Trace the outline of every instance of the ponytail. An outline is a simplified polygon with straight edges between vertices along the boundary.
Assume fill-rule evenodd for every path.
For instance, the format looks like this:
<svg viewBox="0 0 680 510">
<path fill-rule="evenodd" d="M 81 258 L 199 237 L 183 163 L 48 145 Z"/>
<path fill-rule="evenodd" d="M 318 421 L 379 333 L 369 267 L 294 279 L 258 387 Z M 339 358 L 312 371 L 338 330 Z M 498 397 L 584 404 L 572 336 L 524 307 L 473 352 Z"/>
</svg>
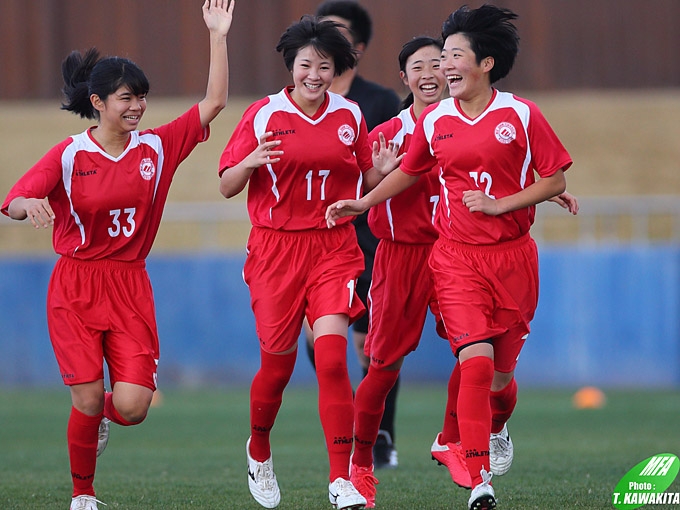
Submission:
<svg viewBox="0 0 680 510">
<path fill-rule="evenodd" d="M 62 63 L 62 74 L 64 81 L 64 86 L 62 90 L 67 102 L 62 103 L 61 109 L 73 112 L 83 118 L 93 119 L 97 116 L 90 100 L 89 81 L 90 76 L 95 65 L 99 60 L 99 52 L 94 48 L 90 48 L 83 56 L 80 52 L 76 51 L 71 52 Z"/>
</svg>

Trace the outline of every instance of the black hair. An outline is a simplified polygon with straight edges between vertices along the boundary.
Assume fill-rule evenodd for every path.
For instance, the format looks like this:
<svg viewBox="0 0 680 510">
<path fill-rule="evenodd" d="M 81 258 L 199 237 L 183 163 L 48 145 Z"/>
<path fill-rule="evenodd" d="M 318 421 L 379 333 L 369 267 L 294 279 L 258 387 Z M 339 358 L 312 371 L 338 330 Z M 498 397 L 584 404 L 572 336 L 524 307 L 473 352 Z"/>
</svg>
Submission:
<svg viewBox="0 0 680 510">
<path fill-rule="evenodd" d="M 340 25 L 332 21 L 322 21 L 316 17 L 305 15 L 296 23 L 290 25 L 282 35 L 276 47 L 276 51 L 282 52 L 285 64 L 288 70 L 292 71 L 295 59 L 300 49 L 309 46 L 315 49 L 319 54 L 332 59 L 334 63 L 334 75 L 338 76 L 356 65 L 356 53 L 351 44 L 338 29 Z"/>
<path fill-rule="evenodd" d="M 367 10 L 355 1 L 347 0 L 329 0 L 324 2 L 317 7 L 316 15 L 320 17 L 335 16 L 343 18 L 350 22 L 349 30 L 352 34 L 355 44 L 362 43 L 367 47 L 372 37 L 372 20 Z"/>
<path fill-rule="evenodd" d="M 443 45 L 441 40 L 426 36 L 420 36 L 414 38 L 403 45 L 398 57 L 400 71 L 406 73 L 406 65 L 408 58 L 421 48 L 431 46 L 437 47 L 441 50 Z M 401 104 L 401 110 L 405 109 L 412 105 L 414 101 L 414 97 L 413 92 L 410 92 L 404 99 Z"/>
<path fill-rule="evenodd" d="M 443 24 L 442 29 L 442 40 L 445 41 L 447 37 L 459 33 L 467 38 L 479 64 L 486 57 L 493 57 L 494 65 L 490 73 L 490 82 L 493 83 L 505 77 L 512 68 L 519 49 L 519 37 L 515 25 L 511 22 L 518 17 L 513 11 L 488 4 L 485 4 L 477 9 L 469 9 L 467 6 L 463 6 L 451 14 Z"/>
<path fill-rule="evenodd" d="M 90 100 L 91 94 L 96 94 L 103 101 L 122 86 L 126 86 L 133 95 L 146 95 L 150 89 L 148 80 L 142 70 L 133 62 L 127 59 L 119 57 L 109 57 L 101 58 L 96 48 L 89 48 L 84 55 L 77 51 L 71 52 L 62 63 L 62 74 L 64 81 L 63 93 L 67 101 L 61 105 L 61 109 L 66 110 L 79 115 L 83 118 L 93 119 L 98 118 L 99 111 L 95 110 Z"/>
</svg>

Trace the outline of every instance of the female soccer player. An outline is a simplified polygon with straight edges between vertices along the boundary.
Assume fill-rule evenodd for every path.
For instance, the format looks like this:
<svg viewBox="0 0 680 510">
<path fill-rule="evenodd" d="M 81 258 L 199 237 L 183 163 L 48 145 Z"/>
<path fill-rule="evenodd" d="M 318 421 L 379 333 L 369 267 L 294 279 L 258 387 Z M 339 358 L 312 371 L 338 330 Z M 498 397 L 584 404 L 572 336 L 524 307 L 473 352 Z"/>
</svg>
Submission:
<svg viewBox="0 0 680 510">
<path fill-rule="evenodd" d="M 157 232 L 173 173 L 199 142 L 208 139 L 210 123 L 226 105 L 229 78 L 226 39 L 232 20 L 235 0 L 206 0 L 202 7 L 204 21 L 210 33 L 210 65 L 206 97 L 177 120 L 155 129 L 137 131 L 147 106 L 148 78 L 131 60 L 115 57 L 100 58 L 95 48 L 83 55 L 73 51 L 62 63 L 66 101 L 62 108 L 89 119 L 97 119 L 97 125 L 56 145 L 15 184 L 2 205 L 2 212 L 19 221 L 28 218 L 36 228 L 53 226 L 53 246 L 60 257 L 55 266 L 48 289 L 47 313 L 50 336 L 63 380 L 70 387 L 72 406 L 67 429 L 67 438 L 73 489 L 71 510 L 97 510 L 97 502 L 93 485 L 97 455 L 107 445 L 109 420 L 121 425 L 136 425 L 145 419 L 155 387 L 159 348 L 152 290 L 144 264 Z M 104 392 L 103 359 L 108 365 L 112 392 Z"/>
<path fill-rule="evenodd" d="M 460 434 L 460 445 L 471 480 L 472 492 L 467 505 L 473 510 L 495 508 L 495 496 L 491 481 L 489 451 L 492 417 L 508 421 L 516 400 L 515 365 L 536 309 L 538 296 L 538 258 L 536 246 L 529 233 L 537 203 L 563 193 L 567 184 L 563 173 L 573 162 L 535 103 L 495 89 L 491 85 L 508 74 L 514 64 L 519 42 L 512 11 L 487 4 L 475 10 L 463 7 L 451 14 L 444 24 L 441 69 L 447 81 L 451 98 L 429 107 L 418 120 L 409 149 L 399 168 L 388 175 L 375 189 L 360 200 L 344 200 L 330 206 L 326 218 L 331 228 L 344 215 L 360 213 L 408 188 L 436 164 L 441 168 L 442 191 L 435 222 L 439 235 L 430 257 L 440 309 L 451 347 L 460 364 L 458 383 L 450 383 L 448 408 L 458 415 L 451 418 Z M 450 445 L 446 423 L 439 441 Z"/>
<path fill-rule="evenodd" d="M 376 251 L 372 284 L 368 298 L 369 328 L 364 350 L 370 362 L 367 374 L 358 387 L 355 396 L 355 445 L 351 468 L 351 481 L 367 500 L 367 509 L 375 506 L 375 485 L 373 448 L 378 436 L 387 396 L 395 384 L 405 356 L 419 344 L 429 304 L 437 315 L 433 281 L 427 261 L 437 234 L 433 224 L 434 213 L 439 197 L 438 173 L 435 167 L 414 185 L 398 195 L 371 208 L 368 213 L 368 223 L 372 231 L 380 240 Z M 444 77 L 439 70 L 442 42 L 429 37 L 418 37 L 405 44 L 399 55 L 400 77 L 410 91 L 399 114 L 370 132 L 369 141 L 378 141 L 380 136 L 399 144 L 399 154 L 406 152 L 417 120 L 426 107 L 440 100 L 445 89 Z"/>
<path fill-rule="evenodd" d="M 355 292 L 356 281 L 363 268 L 363 259 L 350 219 L 338 221 L 338 229 L 328 231 L 324 217 L 327 205 L 346 195 L 359 197 L 363 184 L 373 185 L 379 181 L 378 171 L 373 166 L 365 122 L 357 104 L 328 91 L 334 77 L 355 65 L 354 51 L 335 23 L 306 16 L 285 31 L 277 46 L 292 77 L 293 85 L 250 105 L 226 146 L 220 161 L 220 191 L 227 199 L 241 192 L 248 183 L 248 210 L 253 227 L 247 245 L 244 279 L 249 287 L 261 354 L 261 367 L 252 381 L 250 399 L 251 433 L 246 445 L 251 495 L 264 507 L 273 508 L 280 503 L 280 492 L 273 469 L 270 438 L 284 390 L 292 374 L 297 354 L 297 342 L 305 316 L 313 329 L 315 365 L 319 388 L 319 411 L 330 462 L 329 499 L 336 508 L 363 508 L 366 502 L 349 480 L 349 461 L 353 439 L 353 397 L 346 361 L 348 325 L 365 311 Z"/>
</svg>

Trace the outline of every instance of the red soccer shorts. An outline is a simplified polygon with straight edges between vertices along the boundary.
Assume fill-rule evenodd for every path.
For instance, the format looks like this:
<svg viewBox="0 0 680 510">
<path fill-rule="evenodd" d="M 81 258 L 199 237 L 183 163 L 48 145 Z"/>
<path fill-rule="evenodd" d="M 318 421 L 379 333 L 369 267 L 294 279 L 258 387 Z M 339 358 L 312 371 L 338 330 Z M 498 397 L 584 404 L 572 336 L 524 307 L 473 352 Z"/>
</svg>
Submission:
<svg viewBox="0 0 680 510">
<path fill-rule="evenodd" d="M 508 373 L 514 370 L 522 347 L 530 330 L 530 322 L 533 318 L 537 306 L 539 284 L 537 247 L 532 238 L 527 234 L 519 239 L 494 245 L 467 245 L 440 238 L 435 244 L 430 259 L 430 265 L 433 271 L 441 312 L 452 350 L 456 356 L 462 347 L 481 341 L 491 340 L 493 344 L 495 370 Z"/>
<path fill-rule="evenodd" d="M 326 315 L 343 314 L 348 316 L 350 324 L 366 311 L 356 293 L 356 281 L 364 267 L 363 255 L 358 245 L 354 228 L 351 223 L 331 229 L 296 231 L 284 231 L 258 227 L 253 227 L 247 245 L 247 256 L 244 268 L 244 279 L 250 290 L 252 307 L 256 323 L 257 334 L 263 350 L 273 353 L 283 352 L 296 345 L 305 315 L 312 328 L 317 319 Z"/>
<path fill-rule="evenodd" d="M 159 345 L 152 289 L 144 261 L 124 262 L 106 260 L 94 261 L 84 261 L 62 256 L 56 263 L 48 289 L 48 325 L 51 341 L 64 383 L 70 385 L 92 382 L 104 378 L 103 359 L 107 362 L 112 387 L 118 381 L 136 384 L 155 390 L 159 349 Z"/>
<path fill-rule="evenodd" d="M 415 350 L 419 344 L 426 318 L 428 305 L 438 321 L 439 317 L 432 274 L 428 261 L 432 248 L 430 244 L 413 244 L 397 243 L 382 239 L 378 245 L 374 259 L 373 278 L 368 298 L 369 314 L 369 330 L 364 347 L 364 352 L 370 359 L 371 364 L 377 368 L 390 366 L 400 358 Z"/>
</svg>

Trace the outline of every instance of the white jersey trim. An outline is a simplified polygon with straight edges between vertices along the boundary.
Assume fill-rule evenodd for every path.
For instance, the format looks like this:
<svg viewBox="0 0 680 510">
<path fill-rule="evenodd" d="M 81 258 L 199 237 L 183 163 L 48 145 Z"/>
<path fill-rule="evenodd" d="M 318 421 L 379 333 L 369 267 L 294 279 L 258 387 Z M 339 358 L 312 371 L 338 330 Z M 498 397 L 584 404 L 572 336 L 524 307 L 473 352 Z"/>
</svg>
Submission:
<svg viewBox="0 0 680 510">
<path fill-rule="evenodd" d="M 72 197 L 72 178 L 76 154 L 80 151 L 97 153 L 114 162 L 122 160 L 128 153 L 142 144 L 150 146 L 158 155 L 158 168 L 156 169 L 153 200 L 155 200 L 156 193 L 163 170 L 164 162 L 164 155 L 162 142 L 159 136 L 151 133 L 141 134 L 137 131 L 133 131 L 128 145 L 121 155 L 115 158 L 106 152 L 92 140 L 88 131 L 71 136 L 72 142 L 66 147 L 61 156 L 62 176 L 64 187 L 69 203 L 70 212 L 79 230 L 81 237 L 81 246 L 85 244 L 86 238 L 85 229 L 79 216 L 74 208 Z M 78 250 L 76 246 L 74 253 Z"/>
<path fill-rule="evenodd" d="M 412 109 L 410 106 L 407 108 L 402 110 L 397 116 L 401 122 L 401 127 L 391 140 L 402 146 L 407 134 L 413 134 L 416 124 L 413 118 Z M 395 241 L 395 228 L 391 206 L 391 198 L 385 202 L 386 212 L 392 240 Z"/>
<path fill-rule="evenodd" d="M 317 125 L 330 113 L 343 109 L 349 110 L 354 117 L 357 125 L 354 141 L 357 140 L 361 126 L 362 113 L 358 105 L 335 93 L 327 92 L 329 100 L 326 109 L 319 118 L 313 119 L 303 114 L 296 105 L 292 103 L 287 94 L 285 88 L 276 94 L 268 96 L 268 102 L 257 111 L 253 119 L 254 136 L 258 144 L 261 136 L 265 134 L 270 117 L 275 113 L 281 112 L 289 114 L 294 114 L 312 125 Z M 271 164 L 266 164 L 267 168 L 272 180 L 271 190 L 278 204 L 280 200 L 280 193 L 277 186 L 278 178 Z M 361 172 L 357 183 L 356 200 L 361 197 L 363 186 L 363 175 Z M 272 220 L 272 209 L 270 208 L 269 215 Z"/>
</svg>

